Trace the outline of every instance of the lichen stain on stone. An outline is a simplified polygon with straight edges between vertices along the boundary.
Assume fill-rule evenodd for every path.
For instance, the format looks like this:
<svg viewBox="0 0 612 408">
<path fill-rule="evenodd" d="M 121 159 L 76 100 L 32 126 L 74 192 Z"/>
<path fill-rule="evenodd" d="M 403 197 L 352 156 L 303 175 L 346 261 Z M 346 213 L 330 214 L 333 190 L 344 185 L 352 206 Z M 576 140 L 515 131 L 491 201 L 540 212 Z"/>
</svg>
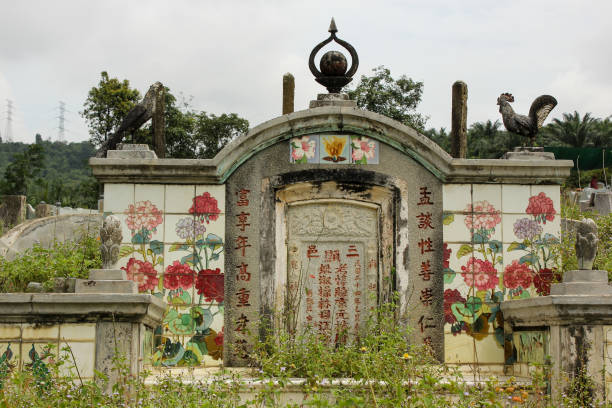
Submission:
<svg viewBox="0 0 612 408">
<path fill-rule="evenodd" d="M 409 250 L 409 246 L 404 247 L 402 263 L 405 269 L 405 270 L 409 270 L 410 262 Z"/>
</svg>

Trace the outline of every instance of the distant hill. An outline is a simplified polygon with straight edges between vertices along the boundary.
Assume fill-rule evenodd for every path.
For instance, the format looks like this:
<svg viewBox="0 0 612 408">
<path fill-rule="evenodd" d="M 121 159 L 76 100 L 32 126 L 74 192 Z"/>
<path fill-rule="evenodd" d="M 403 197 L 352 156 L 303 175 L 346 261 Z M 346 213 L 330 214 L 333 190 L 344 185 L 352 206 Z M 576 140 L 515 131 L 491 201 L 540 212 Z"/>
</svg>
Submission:
<svg viewBox="0 0 612 408">
<path fill-rule="evenodd" d="M 43 172 L 36 180 L 28 184 L 28 202 L 33 205 L 43 201 L 50 203 L 61 202 L 63 206 L 93 208 L 97 205 L 98 187 L 96 180 L 92 176 L 87 160 L 95 155 L 95 148 L 89 141 L 69 143 L 43 141 L 38 143 L 43 146 L 45 155 Z M 25 151 L 28 145 L 20 142 L 13 143 L 0 143 L 0 179 L 4 178 L 5 169 L 13 160 L 13 154 Z"/>
</svg>

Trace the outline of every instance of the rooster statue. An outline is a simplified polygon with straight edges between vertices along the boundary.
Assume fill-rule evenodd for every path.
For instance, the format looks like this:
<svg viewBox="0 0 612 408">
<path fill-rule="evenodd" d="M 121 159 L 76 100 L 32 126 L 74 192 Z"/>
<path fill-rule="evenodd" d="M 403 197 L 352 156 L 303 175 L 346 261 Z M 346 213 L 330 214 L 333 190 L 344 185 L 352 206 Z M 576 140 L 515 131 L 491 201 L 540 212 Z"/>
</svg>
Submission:
<svg viewBox="0 0 612 408">
<path fill-rule="evenodd" d="M 513 95 L 509 93 L 502 93 L 497 100 L 497 105 L 499 105 L 499 111 L 502 115 L 503 123 L 506 129 L 510 132 L 529 137 L 532 147 L 534 144 L 536 135 L 552 109 L 557 105 L 557 101 L 553 96 L 547 95 L 543 95 L 536 98 L 531 105 L 528 116 L 516 114 L 510 104 L 514 99 Z"/>
</svg>

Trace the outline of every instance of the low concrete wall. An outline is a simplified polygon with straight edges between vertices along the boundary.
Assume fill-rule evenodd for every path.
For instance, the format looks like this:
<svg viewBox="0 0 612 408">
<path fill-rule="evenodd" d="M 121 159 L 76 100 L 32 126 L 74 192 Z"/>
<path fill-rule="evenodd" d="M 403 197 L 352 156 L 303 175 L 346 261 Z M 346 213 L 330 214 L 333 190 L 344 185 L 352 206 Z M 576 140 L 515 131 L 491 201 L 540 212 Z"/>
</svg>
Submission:
<svg viewBox="0 0 612 408">
<path fill-rule="evenodd" d="M 152 332 L 156 326 L 160 324 L 166 307 L 163 301 L 151 295 L 101 293 L 97 294 L 0 294 L 0 356 L 10 349 L 9 359 L 16 369 L 22 369 L 36 359 L 40 359 L 44 365 L 49 364 L 51 358 L 66 357 L 70 363 L 75 365 L 81 379 L 93 379 L 95 370 L 102 372 L 109 377 L 108 392 L 118 377 L 113 361 L 116 351 L 129 362 L 130 374 L 135 375 L 140 373 L 147 357 L 151 355 Z M 71 349 L 67 352 L 62 350 L 67 346 Z"/>
<path fill-rule="evenodd" d="M 0 238 L 0 256 L 4 257 L 10 260 L 15 258 L 18 254 L 38 244 L 46 248 L 51 247 L 56 240 L 62 242 L 70 240 L 78 240 L 85 234 L 92 236 L 97 236 L 103 221 L 103 214 L 71 214 L 69 215 L 62 215 L 30 220 L 22 223 L 9 231 Z"/>
</svg>

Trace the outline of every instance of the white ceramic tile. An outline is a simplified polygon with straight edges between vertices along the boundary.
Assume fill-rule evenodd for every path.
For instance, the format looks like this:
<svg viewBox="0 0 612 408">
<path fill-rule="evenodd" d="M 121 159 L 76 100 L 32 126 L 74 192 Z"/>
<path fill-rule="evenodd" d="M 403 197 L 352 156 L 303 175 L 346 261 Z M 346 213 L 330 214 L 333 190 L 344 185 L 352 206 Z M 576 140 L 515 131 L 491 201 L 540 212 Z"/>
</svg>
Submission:
<svg viewBox="0 0 612 408">
<path fill-rule="evenodd" d="M 458 214 L 449 214 L 449 217 L 453 217 L 453 221 L 447 225 L 443 225 L 443 236 L 444 242 L 471 242 L 471 234 L 470 230 L 466 227 L 465 221 L 466 215 L 457 213 Z"/>
<path fill-rule="evenodd" d="M 463 245 L 472 245 L 468 243 L 461 244 L 459 243 L 449 243 L 446 248 L 451 250 L 449 261 L 449 268 L 455 272 L 460 273 L 462 272 L 461 267 L 465 265 L 469 259 L 474 253 L 470 252 L 460 258 L 456 257 Z"/>
<path fill-rule="evenodd" d="M 66 372 L 75 365 L 75 359 L 81 378 L 89 378 L 93 377 L 95 360 L 95 342 L 62 342 L 60 345 L 60 356 L 66 356 L 68 363 L 61 368 L 61 372 Z M 61 350 L 66 346 L 71 347 L 72 353 Z M 73 374 L 76 374 L 76 370 L 72 370 Z"/>
<path fill-rule="evenodd" d="M 530 194 L 531 196 L 531 186 L 527 185 L 502 185 L 502 212 L 507 213 L 524 213 L 528 205 Z"/>
<path fill-rule="evenodd" d="M 128 216 L 126 214 L 122 213 L 115 213 L 114 216 L 119 220 L 121 224 L 122 236 L 122 242 L 125 244 L 131 244 L 132 235 L 132 231 L 129 229 L 128 224 L 126 221 Z"/>
<path fill-rule="evenodd" d="M 467 205 L 471 203 L 471 184 L 443 184 L 443 209 L 445 212 L 452 211 L 464 211 Z"/>
<path fill-rule="evenodd" d="M 222 214 L 223 215 L 219 215 L 218 219 L 207 224 L 206 238 L 209 239 L 209 234 L 213 234 L 222 239 L 224 245 L 222 249 L 220 248 L 215 249 L 215 254 L 218 254 L 217 259 L 212 259 L 211 254 L 209 248 L 209 268 L 220 268 L 223 272 L 224 266 L 224 260 L 225 248 L 227 244 L 225 240 L 225 226 L 226 216 Z M 249 251 L 254 247 L 250 247 L 245 250 Z M 252 234 L 246 234 L 251 238 Z M 204 253 L 202 250 L 202 256 Z M 253 245 L 250 241 L 249 243 Z"/>
<path fill-rule="evenodd" d="M 204 192 L 208 192 L 211 196 L 217 200 L 217 205 L 221 213 L 225 213 L 225 185 L 196 185 L 196 196 L 201 196 Z"/>
<path fill-rule="evenodd" d="M 59 325 L 55 324 L 50 326 L 30 324 L 25 322 L 22 326 L 22 338 L 24 341 L 31 340 L 38 340 L 36 341 L 48 340 L 57 341 L 59 332 Z"/>
<path fill-rule="evenodd" d="M 511 244 L 505 243 L 503 245 L 503 263 L 504 269 L 514 261 L 519 261 L 521 257 L 526 256 L 529 252 L 529 250 L 523 250 L 517 249 L 510 251 L 509 250 Z"/>
<path fill-rule="evenodd" d="M 504 350 L 502 346 L 498 343 L 493 334 L 489 334 L 476 342 L 476 362 L 484 364 L 490 364 L 494 363 L 503 364 L 505 360 L 504 357 Z"/>
<path fill-rule="evenodd" d="M 22 369 L 28 364 L 33 363 L 30 357 L 30 353 L 33 345 L 39 358 L 43 359 L 43 362 L 48 363 L 52 360 L 55 360 L 58 353 L 58 343 L 37 343 L 23 343 L 21 346 L 21 355 Z"/>
<path fill-rule="evenodd" d="M 533 220 L 533 217 L 526 214 L 503 214 L 502 219 L 502 237 L 504 243 L 511 243 L 516 241 L 521 243 L 523 240 L 515 235 L 514 226 L 517 221 L 521 219 L 526 219 Z"/>
<path fill-rule="evenodd" d="M 134 201 L 135 203 L 149 201 L 154 205 L 161 211 L 164 212 L 165 196 L 165 186 L 160 184 L 135 184 L 135 192 Z"/>
<path fill-rule="evenodd" d="M 552 217 L 554 217 L 552 221 L 548 220 L 546 220 L 546 224 L 542 223 L 539 225 L 541 226 L 543 230 L 543 234 L 547 234 L 546 233 L 554 235 L 557 239 L 559 239 L 561 230 L 560 223 L 561 218 L 559 214 L 556 214 Z"/>
<path fill-rule="evenodd" d="M 164 238 L 166 243 L 184 243 L 188 239 L 193 240 L 196 229 L 195 224 L 196 221 L 193 215 L 189 214 L 166 214 L 164 223 L 165 233 Z M 198 227 L 198 231 L 202 230 Z M 177 232 L 177 225 L 179 229 Z"/>
<path fill-rule="evenodd" d="M 117 263 L 117 268 L 121 268 L 126 266 L 130 258 L 135 257 L 135 256 L 132 250 L 132 252 L 128 252 L 124 249 L 130 248 L 132 249 L 135 247 L 131 244 L 127 244 L 125 243 L 121 245 L 121 247 L 120 251 L 123 250 L 126 255 L 120 258 L 119 259 Z"/>
<path fill-rule="evenodd" d="M 454 335 L 450 333 L 444 333 L 445 363 L 471 363 L 475 362 L 474 351 L 476 339 L 464 333 Z"/>
<path fill-rule="evenodd" d="M 216 331 L 217 333 L 223 330 L 224 324 L 224 317 L 223 308 L 219 308 L 219 306 L 217 305 L 213 305 L 209 307 L 212 314 L 213 312 L 213 322 L 210 327 L 212 329 Z"/>
<path fill-rule="evenodd" d="M 19 370 L 20 354 L 21 354 L 20 349 L 21 346 L 19 342 L 9 342 L 3 343 L 4 342 L 0 343 L 0 356 L 2 356 L 10 345 L 10 349 L 13 354 L 11 360 L 10 358 L 10 363 L 15 364 L 15 368 Z"/>
<path fill-rule="evenodd" d="M 556 185 L 531 185 L 531 196 L 536 196 L 543 193 L 553 201 L 553 205 L 557 215 L 560 213 L 560 186 Z"/>
<path fill-rule="evenodd" d="M 502 237 L 502 214 L 494 213 L 474 213 L 465 216 L 465 218 L 469 220 L 471 216 L 473 220 L 469 224 L 475 227 L 479 227 L 480 226 L 485 228 L 489 226 L 493 226 L 493 228 L 487 229 L 487 236 L 489 240 L 497 240 L 501 241 Z M 478 232 L 479 230 L 475 228 L 474 233 Z"/>
<path fill-rule="evenodd" d="M 127 209 L 130 205 L 134 203 L 134 184 L 120 184 L 106 183 L 104 186 L 104 211 L 113 213 L 118 212 L 122 212 Z"/>
<path fill-rule="evenodd" d="M 187 214 L 192 204 L 195 193 L 195 185 L 165 185 L 165 213 L 172 213 Z"/>
<path fill-rule="evenodd" d="M 192 287 L 185 289 L 181 287 L 171 290 L 167 289 L 163 298 L 164 302 L 170 305 L 179 306 L 189 306 L 195 303 L 197 304 L 197 299 L 194 295 L 194 287 Z M 187 298 L 186 296 L 182 293 L 187 293 Z M 186 301 L 188 303 L 182 303 Z"/>
<path fill-rule="evenodd" d="M 95 341 L 96 325 L 95 323 L 85 323 L 81 324 L 62 324 L 60 327 L 60 340 L 73 341 Z"/>
<path fill-rule="evenodd" d="M 501 199 L 501 184 L 473 184 L 473 202 L 486 201 L 492 205 L 497 211 L 501 211 L 502 206 Z"/>
<path fill-rule="evenodd" d="M 463 276 L 462 275 L 460 270 L 459 272 L 453 273 L 444 274 L 445 281 L 444 286 L 445 291 L 449 289 L 452 290 L 458 290 L 461 295 L 465 298 L 469 295 L 470 287 L 468 287 Z M 452 278 L 451 282 L 446 282 Z"/>
<path fill-rule="evenodd" d="M 21 336 L 21 326 L 18 324 L 0 324 L 0 338 L 1 340 L 12 339 L 19 339 Z"/>
</svg>

